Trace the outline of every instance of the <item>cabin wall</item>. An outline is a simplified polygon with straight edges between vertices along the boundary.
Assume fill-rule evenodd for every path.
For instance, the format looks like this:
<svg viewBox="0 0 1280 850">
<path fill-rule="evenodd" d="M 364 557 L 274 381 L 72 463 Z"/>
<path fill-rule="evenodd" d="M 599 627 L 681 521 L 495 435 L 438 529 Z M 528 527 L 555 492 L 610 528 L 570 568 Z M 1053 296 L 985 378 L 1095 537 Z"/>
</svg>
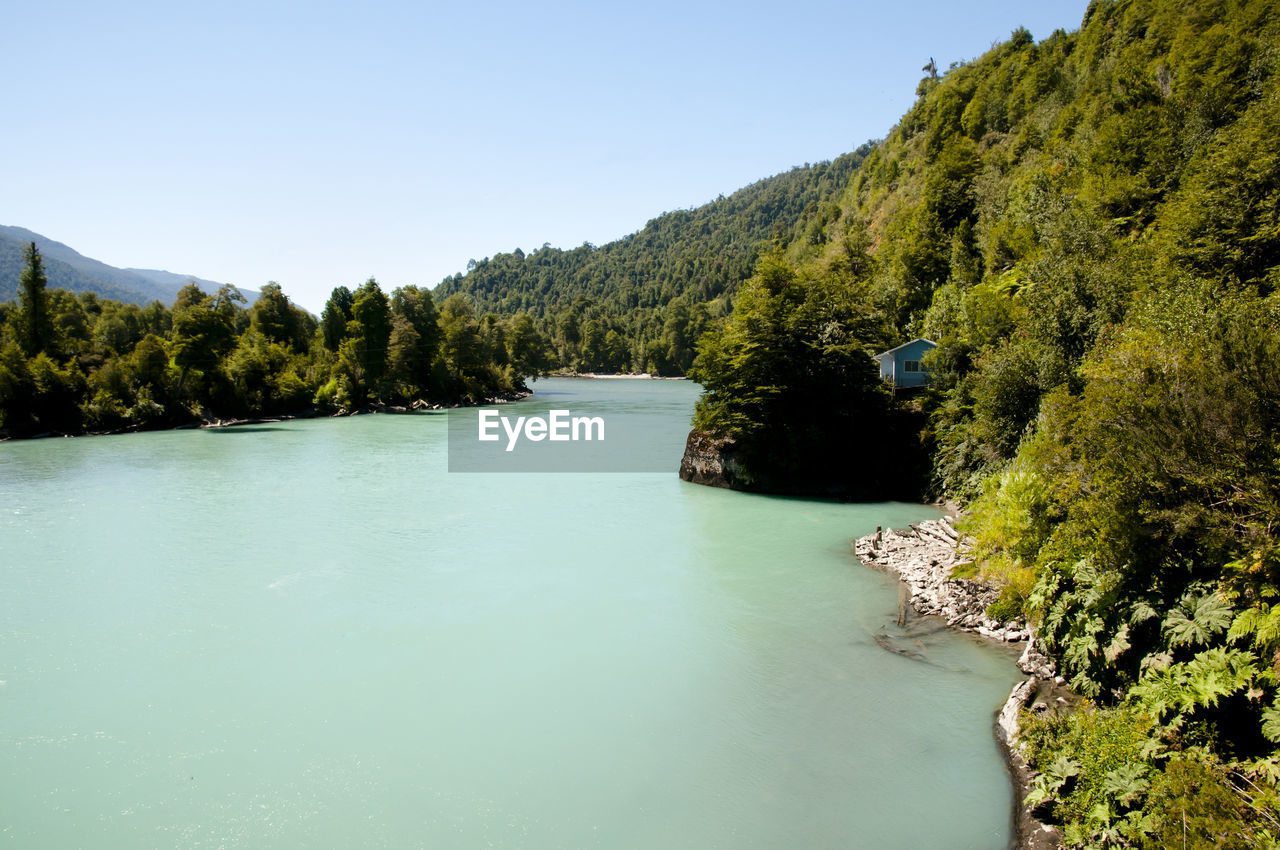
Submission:
<svg viewBox="0 0 1280 850">
<path fill-rule="evenodd" d="M 907 388 L 923 386 L 927 382 L 928 374 L 922 367 L 916 372 L 907 371 L 906 366 L 907 361 L 920 362 L 926 353 L 936 347 L 927 341 L 918 340 L 895 352 L 890 356 L 879 359 L 881 380 L 891 380 L 896 387 Z"/>
</svg>

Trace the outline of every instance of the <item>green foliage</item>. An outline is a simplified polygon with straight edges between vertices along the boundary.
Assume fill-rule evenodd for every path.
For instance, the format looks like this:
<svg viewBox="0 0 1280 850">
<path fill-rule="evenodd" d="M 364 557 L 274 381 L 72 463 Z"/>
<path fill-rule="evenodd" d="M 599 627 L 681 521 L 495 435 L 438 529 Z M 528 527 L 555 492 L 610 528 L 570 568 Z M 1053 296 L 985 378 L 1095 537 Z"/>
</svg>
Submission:
<svg viewBox="0 0 1280 850">
<path fill-rule="evenodd" d="M 0 308 L 0 426 L 10 433 L 153 425 L 190 419 L 200 411 L 264 412 L 432 399 L 476 401 L 519 388 L 519 377 L 548 370 L 689 372 L 706 386 L 694 424 L 734 440 L 742 463 L 765 489 L 919 496 L 914 458 L 929 449 L 936 494 L 970 501 L 980 574 L 1003 585 L 992 614 L 1028 617 L 1071 685 L 1101 706 L 1072 720 L 1047 721 L 1032 748 L 1044 800 L 1066 821 L 1071 842 L 1093 846 L 1181 841 L 1228 844 L 1241 835 L 1263 845 L 1274 779 L 1261 775 L 1280 743 L 1280 368 L 1280 10 L 1268 0 L 1096 0 L 1077 33 L 1058 32 L 1038 43 L 1025 30 L 944 74 L 930 61 L 915 104 L 882 141 L 829 163 L 797 169 L 698 208 L 667 213 L 611 245 L 503 253 L 478 261 L 434 290 L 336 287 L 315 325 L 270 284 L 254 310 L 188 286 L 170 311 L 33 290 L 30 307 Z M 924 333 L 940 344 L 926 359 L 932 386 L 908 405 L 895 402 L 877 381 L 868 355 Z M 33 335 L 30 316 L 48 318 Z"/>
<path fill-rule="evenodd" d="M 1025 619 L 1028 614 L 1028 605 L 1035 579 L 1034 572 L 1028 568 L 1017 568 L 996 577 L 984 572 L 982 577 L 989 580 L 994 579 L 1000 583 L 1000 594 L 996 601 L 987 607 L 986 615 L 1000 622 L 1014 622 Z"/>
<path fill-rule="evenodd" d="M 694 415 L 695 428 L 733 440 L 740 465 L 758 489 L 814 491 L 864 495 L 911 490 L 909 451 L 880 453 L 877 459 L 866 458 L 865 445 L 906 443 L 913 431 L 899 426 L 887 391 L 879 381 L 870 354 L 884 337 L 877 323 L 868 319 L 855 294 L 857 288 L 837 274 L 815 274 L 814 270 L 796 271 L 777 251 L 762 257 L 755 276 L 742 288 L 732 319 L 702 338 L 693 374 L 706 388 Z"/>
<path fill-rule="evenodd" d="M 1160 751 L 1152 736 L 1155 725 L 1150 717 L 1133 709 L 1104 710 L 1086 706 L 1068 715 L 1025 719 L 1023 733 L 1028 760 L 1042 769 L 1028 802 L 1037 803 L 1053 800 L 1054 817 L 1066 824 L 1077 824 L 1094 833 L 1101 833 L 1113 827 L 1140 799 L 1147 786 L 1147 778 L 1154 755 Z"/>
<path fill-rule="evenodd" d="M 389 300 L 376 281 L 371 278 L 355 292 L 351 312 L 352 316 L 347 326 L 346 335 L 348 341 L 353 341 L 354 345 L 348 349 L 357 353 L 363 381 L 370 387 L 378 387 L 386 372 L 392 326 Z"/>
<path fill-rule="evenodd" d="M 1025 718 L 1023 737 L 1029 762 L 1039 770 L 1027 803 L 1047 807 L 1054 819 L 1062 825 L 1065 846 L 1092 848 L 1131 846 L 1158 848 L 1275 847 L 1280 824 L 1274 778 L 1267 762 L 1227 766 L 1201 749 L 1173 754 L 1152 736 L 1158 730 L 1144 714 L 1133 709 L 1101 709 L 1088 707 L 1066 717 Z"/>
<path fill-rule="evenodd" d="M 50 316 L 49 299 L 47 292 L 47 279 L 44 271 L 42 257 L 34 242 L 30 242 L 24 252 L 25 266 L 19 278 L 19 310 L 17 317 L 19 343 L 25 355 L 31 357 L 41 354 L 54 343 L 54 326 Z"/>
<path fill-rule="evenodd" d="M 1209 645 L 1215 636 L 1225 631 L 1232 624 L 1233 612 L 1228 603 L 1215 593 L 1192 593 L 1186 595 L 1181 602 L 1166 615 L 1162 628 L 1170 647 Z"/>
<path fill-rule="evenodd" d="M 251 326 L 268 340 L 286 346 L 299 353 L 306 351 L 316 327 L 314 317 L 292 304 L 276 282 L 268 282 L 261 290 L 257 299 L 250 311 Z"/>
<path fill-rule="evenodd" d="M 355 298 L 347 287 L 339 286 L 333 290 L 321 315 L 319 324 L 322 332 L 322 341 L 325 348 L 333 352 L 337 351 L 342 340 L 346 337 L 348 324 L 353 318 L 352 310 Z"/>
<path fill-rule="evenodd" d="M 394 289 L 390 300 L 391 318 L 391 330 L 388 340 L 388 376 L 393 395 L 407 398 L 427 395 L 431 388 L 430 376 L 433 363 L 438 355 L 441 334 L 438 313 L 430 292 L 415 286 L 407 286 Z"/>
<path fill-rule="evenodd" d="M 328 317 L 345 316 L 334 352 L 326 344 L 335 327 L 323 325 L 294 305 L 275 283 L 267 283 L 254 307 L 245 310 L 243 297 L 231 286 L 210 295 L 193 282 L 180 291 L 171 312 L 158 302 L 142 309 L 85 293 L 77 298 L 59 289 L 41 294 L 50 331 L 44 351 L 30 357 L 21 349 L 24 309 L 0 304 L 0 430 L 5 436 L 110 431 L 171 426 L 201 417 L 241 417 L 291 414 L 312 410 L 356 409 L 368 404 L 404 404 L 419 400 L 480 400 L 521 390 L 523 376 L 545 369 L 547 342 L 526 320 L 513 322 L 516 332 L 509 335 L 506 322 L 488 318 L 483 326 L 471 318 L 478 344 L 468 357 L 465 373 L 451 373 L 440 354 L 443 324 L 428 290 L 403 286 L 387 297 L 372 279 L 353 293 L 339 286 L 325 311 Z M 514 363 L 507 348 L 508 337 L 516 341 L 520 359 Z"/>
<path fill-rule="evenodd" d="M 1250 803 L 1227 779 L 1216 765 L 1189 758 L 1179 758 L 1171 760 L 1152 785 L 1147 801 L 1150 814 L 1142 846 L 1154 848 L 1183 847 L 1207 850 L 1214 848 L 1238 848 L 1242 850 L 1276 845 L 1275 837 L 1265 816 L 1260 818 L 1250 811 Z"/>
<path fill-rule="evenodd" d="M 567 251 L 546 246 L 527 254 L 519 249 L 471 263 L 466 273 L 448 277 L 434 291 L 440 301 L 454 294 L 467 294 L 478 314 L 493 312 L 504 318 L 527 313 L 540 333 L 555 342 L 552 366 L 583 371 L 645 371 L 682 376 L 692 365 L 697 341 L 709 321 L 727 313 L 730 300 L 750 275 L 759 255 L 771 245 L 791 245 L 796 253 L 827 246 L 843 246 L 845 225 L 837 199 L 870 149 L 870 145 L 832 161 L 801 167 L 759 182 L 695 209 L 668 212 L 652 220 L 639 232 L 600 247 L 587 244 Z"/>
<path fill-rule="evenodd" d="M 181 398 L 189 376 L 193 370 L 198 378 L 215 371 L 222 358 L 231 350 L 235 343 L 235 313 L 238 294 L 226 287 L 216 296 L 209 296 L 192 283 L 180 290 L 173 309 L 173 359 L 181 371 L 177 393 Z M 197 403 L 208 401 L 211 386 L 201 385 L 192 394 Z"/>
</svg>

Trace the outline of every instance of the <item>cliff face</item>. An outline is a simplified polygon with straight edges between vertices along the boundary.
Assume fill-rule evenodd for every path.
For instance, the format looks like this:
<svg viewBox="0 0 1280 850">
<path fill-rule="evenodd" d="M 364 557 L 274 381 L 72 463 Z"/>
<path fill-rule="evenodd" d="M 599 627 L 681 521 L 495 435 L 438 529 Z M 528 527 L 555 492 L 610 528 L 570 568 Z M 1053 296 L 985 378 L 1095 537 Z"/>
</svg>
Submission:
<svg viewBox="0 0 1280 850">
<path fill-rule="evenodd" d="M 736 456 L 737 445 L 734 440 L 727 438 L 717 438 L 697 429 L 692 429 L 688 436 L 679 471 L 680 478 L 697 484 L 741 490 L 752 489 L 752 479 L 745 474 Z"/>
<path fill-rule="evenodd" d="M 804 476 L 794 474 L 792 470 L 774 470 L 760 463 L 750 463 L 742 444 L 730 437 L 718 437 L 695 428 L 689 434 L 679 472 L 682 479 L 693 483 L 742 491 L 790 495 L 810 495 L 837 497 L 845 495 L 842 489 L 813 483 Z"/>
</svg>

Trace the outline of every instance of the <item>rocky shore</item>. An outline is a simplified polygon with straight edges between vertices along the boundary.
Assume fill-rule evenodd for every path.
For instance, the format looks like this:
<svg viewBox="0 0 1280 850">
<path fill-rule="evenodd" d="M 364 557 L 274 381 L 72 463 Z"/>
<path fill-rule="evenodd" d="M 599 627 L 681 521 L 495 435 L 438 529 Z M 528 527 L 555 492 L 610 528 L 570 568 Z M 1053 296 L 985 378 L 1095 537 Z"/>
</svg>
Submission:
<svg viewBox="0 0 1280 850">
<path fill-rule="evenodd" d="M 1018 741 L 1020 711 L 1026 707 L 1037 713 L 1069 711 L 1075 700 L 1047 657 L 1037 650 L 1033 635 L 1025 622 L 1001 622 L 988 616 L 987 609 L 999 596 L 999 590 L 978 579 L 953 577 L 956 570 L 972 563 L 967 554 L 969 548 L 950 516 L 913 524 L 904 531 L 880 529 L 853 542 L 854 551 L 865 564 L 898 576 L 903 584 L 905 599 L 918 614 L 943 618 L 948 626 L 1006 644 L 1026 641 L 1017 665 L 1027 678 L 1016 684 L 995 718 L 995 734 L 1008 764 L 1015 792 L 1015 847 L 1030 850 L 1047 850 L 1061 846 L 1061 832 L 1037 819 L 1035 812 L 1023 804 L 1035 775 L 1027 764 Z M 906 613 L 900 610 L 899 617 L 901 625 Z"/>
<path fill-rule="evenodd" d="M 1031 636 L 1024 622 L 1000 622 L 986 615 L 987 608 L 1000 596 L 997 589 L 980 580 L 952 577 L 957 568 L 971 563 L 950 517 L 912 524 L 906 531 L 884 529 L 858 539 L 854 545 L 855 553 L 866 564 L 897 575 L 909 587 L 911 604 L 918 613 L 941 616 L 952 628 L 975 632 L 989 638 L 1007 642 L 1024 641 Z"/>
</svg>

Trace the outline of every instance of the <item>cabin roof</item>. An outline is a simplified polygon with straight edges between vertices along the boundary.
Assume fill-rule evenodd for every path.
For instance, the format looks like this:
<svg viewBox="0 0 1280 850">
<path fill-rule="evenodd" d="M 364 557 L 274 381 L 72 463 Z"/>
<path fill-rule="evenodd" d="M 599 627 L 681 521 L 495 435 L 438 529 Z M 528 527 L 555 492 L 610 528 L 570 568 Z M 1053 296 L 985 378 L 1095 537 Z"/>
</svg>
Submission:
<svg viewBox="0 0 1280 850">
<path fill-rule="evenodd" d="M 900 350 L 918 342 L 924 342 L 932 347 L 936 347 L 937 343 L 922 337 L 919 337 L 904 343 L 896 347 L 874 355 L 875 360 L 891 355 Z"/>
</svg>

